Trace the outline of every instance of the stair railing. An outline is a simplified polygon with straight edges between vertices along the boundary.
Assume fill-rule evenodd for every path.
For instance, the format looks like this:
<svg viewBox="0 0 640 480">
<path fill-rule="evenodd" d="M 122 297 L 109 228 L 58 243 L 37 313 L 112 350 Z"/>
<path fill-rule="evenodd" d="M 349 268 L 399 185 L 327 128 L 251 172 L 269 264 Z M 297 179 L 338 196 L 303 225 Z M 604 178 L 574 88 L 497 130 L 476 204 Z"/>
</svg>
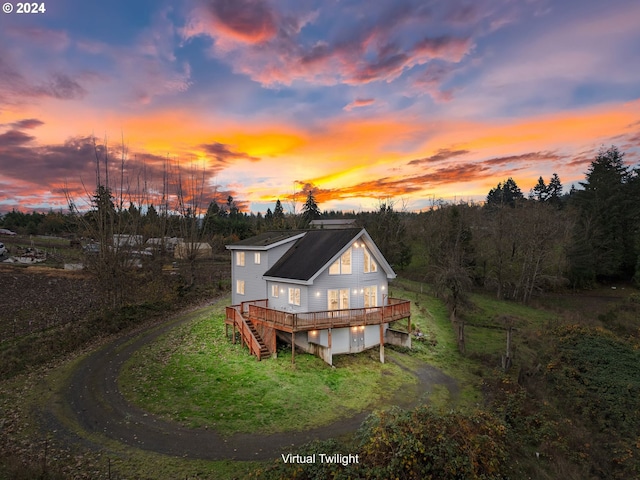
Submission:
<svg viewBox="0 0 640 480">
<path fill-rule="evenodd" d="M 248 347 L 251 354 L 256 356 L 259 362 L 261 359 L 261 346 L 257 339 L 251 330 L 245 319 L 237 306 L 227 308 L 233 311 L 233 319 L 235 328 L 240 332 L 242 340 Z"/>
</svg>

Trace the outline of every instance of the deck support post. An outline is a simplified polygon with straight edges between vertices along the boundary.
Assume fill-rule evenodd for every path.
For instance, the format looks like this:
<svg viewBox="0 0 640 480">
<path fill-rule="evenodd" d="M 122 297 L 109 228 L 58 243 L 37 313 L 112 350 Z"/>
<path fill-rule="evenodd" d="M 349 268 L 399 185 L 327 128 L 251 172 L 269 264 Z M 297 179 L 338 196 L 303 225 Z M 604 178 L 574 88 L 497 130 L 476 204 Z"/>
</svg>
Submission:
<svg viewBox="0 0 640 480">
<path fill-rule="evenodd" d="M 272 328 L 272 335 L 271 348 L 271 352 L 272 358 L 276 358 L 277 356 L 277 336 L 275 328 Z"/>
<path fill-rule="evenodd" d="M 328 364 L 332 365 L 332 329 L 330 327 L 328 330 L 328 343 L 329 357 L 331 360 Z"/>
<path fill-rule="evenodd" d="M 292 343 L 292 364 L 295 364 L 295 331 L 292 331 L 291 337 Z"/>
<path fill-rule="evenodd" d="M 384 364 L 385 362 L 384 341 L 384 324 L 380 324 L 379 326 L 380 330 L 380 362 Z"/>
<path fill-rule="evenodd" d="M 235 344 L 236 342 L 236 335 L 235 320 L 232 326 L 232 343 Z"/>
</svg>

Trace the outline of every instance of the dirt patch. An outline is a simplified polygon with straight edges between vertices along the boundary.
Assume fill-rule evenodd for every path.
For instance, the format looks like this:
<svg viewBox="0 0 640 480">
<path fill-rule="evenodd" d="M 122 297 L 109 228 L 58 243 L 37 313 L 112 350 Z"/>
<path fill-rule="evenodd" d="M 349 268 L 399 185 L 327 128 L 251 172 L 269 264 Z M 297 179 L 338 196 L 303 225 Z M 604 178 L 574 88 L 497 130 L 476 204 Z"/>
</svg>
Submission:
<svg viewBox="0 0 640 480">
<path fill-rule="evenodd" d="M 68 271 L 40 266 L 26 267 L 0 264 L 0 289 L 2 296 L 0 311 L 0 338 L 7 340 L 15 337 L 86 318 L 99 303 L 100 297 L 94 279 L 82 271 Z"/>
</svg>

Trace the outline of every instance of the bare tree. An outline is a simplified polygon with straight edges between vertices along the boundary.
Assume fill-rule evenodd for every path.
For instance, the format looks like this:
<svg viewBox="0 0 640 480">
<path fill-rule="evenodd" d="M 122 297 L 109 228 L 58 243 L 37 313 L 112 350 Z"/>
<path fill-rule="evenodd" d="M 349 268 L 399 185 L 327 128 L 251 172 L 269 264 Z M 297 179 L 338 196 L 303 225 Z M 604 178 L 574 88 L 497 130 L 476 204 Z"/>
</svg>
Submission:
<svg viewBox="0 0 640 480">
<path fill-rule="evenodd" d="M 192 286 L 196 279 L 196 262 L 199 256 L 203 255 L 202 249 L 203 245 L 202 236 L 203 229 L 200 224 L 205 212 L 203 211 L 204 203 L 205 169 L 198 169 L 193 163 L 187 171 L 183 172 L 179 163 L 177 162 L 176 209 L 180 217 L 179 223 L 181 236 L 183 241 L 179 248 L 181 255 L 188 265 L 188 279 L 187 286 Z"/>
</svg>

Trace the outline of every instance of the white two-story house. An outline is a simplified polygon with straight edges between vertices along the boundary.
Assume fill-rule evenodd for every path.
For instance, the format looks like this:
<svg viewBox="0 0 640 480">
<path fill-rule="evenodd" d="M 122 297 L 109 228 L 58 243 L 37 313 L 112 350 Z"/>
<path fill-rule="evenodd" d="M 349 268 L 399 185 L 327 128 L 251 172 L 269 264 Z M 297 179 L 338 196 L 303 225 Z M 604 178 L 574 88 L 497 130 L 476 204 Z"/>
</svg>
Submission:
<svg viewBox="0 0 640 480">
<path fill-rule="evenodd" d="M 263 354 L 275 352 L 275 335 L 289 339 L 294 352 L 296 347 L 318 355 L 331 364 L 333 354 L 353 353 L 380 345 L 382 362 L 384 342 L 410 344 L 410 337 L 399 332 L 387 335 L 390 322 L 410 318 L 409 302 L 389 298 L 388 283 L 396 275 L 365 229 L 349 228 L 347 229 L 268 232 L 226 247 L 232 252 L 232 299 L 236 313 L 227 311 L 227 325 L 236 325 L 242 334 L 242 325 L 241 316 L 260 344 Z M 243 339 L 250 347 L 251 336 Z"/>
</svg>

